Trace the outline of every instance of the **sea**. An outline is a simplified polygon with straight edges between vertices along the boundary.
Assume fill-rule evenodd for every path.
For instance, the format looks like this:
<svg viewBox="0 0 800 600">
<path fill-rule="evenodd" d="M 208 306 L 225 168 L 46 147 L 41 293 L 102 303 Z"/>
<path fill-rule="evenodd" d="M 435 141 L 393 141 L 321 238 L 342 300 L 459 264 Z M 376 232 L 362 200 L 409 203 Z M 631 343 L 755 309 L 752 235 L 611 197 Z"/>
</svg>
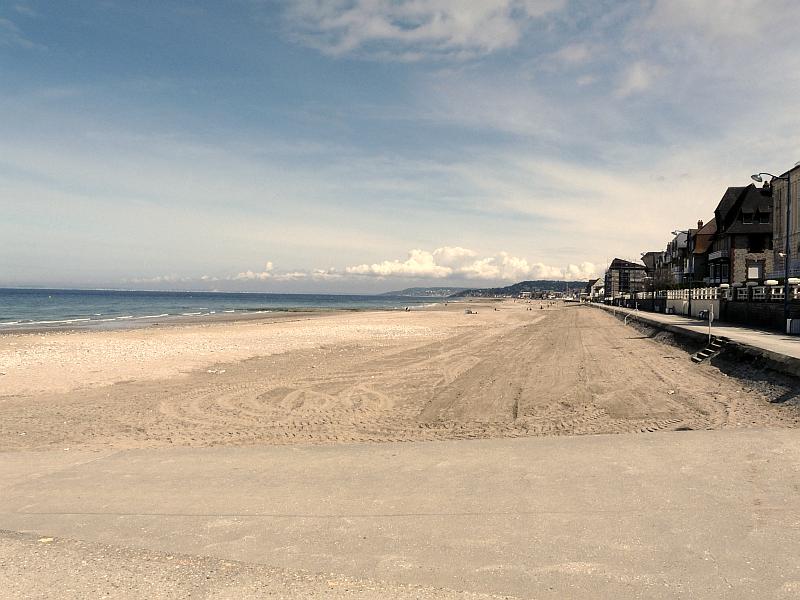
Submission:
<svg viewBox="0 0 800 600">
<path fill-rule="evenodd" d="M 223 315 L 296 311 L 343 310 L 403 310 L 407 307 L 411 309 L 443 302 L 443 298 L 376 295 L 301 294 L 189 292 L 0 288 L 0 332 L 21 329 L 35 329 L 89 327 L 111 328 L 128 327 L 162 321 L 179 321 L 183 319 L 200 319 Z"/>
</svg>

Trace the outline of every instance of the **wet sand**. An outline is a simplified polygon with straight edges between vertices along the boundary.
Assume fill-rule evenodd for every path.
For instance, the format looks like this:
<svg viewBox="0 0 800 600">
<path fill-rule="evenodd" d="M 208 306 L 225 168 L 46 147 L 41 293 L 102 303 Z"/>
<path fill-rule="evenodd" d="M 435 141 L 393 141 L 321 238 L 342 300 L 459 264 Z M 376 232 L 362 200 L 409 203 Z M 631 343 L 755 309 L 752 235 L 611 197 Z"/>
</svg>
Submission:
<svg viewBox="0 0 800 600">
<path fill-rule="evenodd" d="M 56 332 L 0 335 L 0 450 L 70 448 L 85 449 L 403 441 L 607 433 L 651 433 L 663 430 L 798 427 L 800 414 L 793 404 L 770 404 L 762 391 L 709 365 L 694 365 L 684 350 L 657 342 L 594 308 L 560 304 L 546 311 L 531 303 L 470 303 L 478 314 L 465 315 L 463 304 L 418 311 L 335 313 L 112 331 Z"/>
</svg>

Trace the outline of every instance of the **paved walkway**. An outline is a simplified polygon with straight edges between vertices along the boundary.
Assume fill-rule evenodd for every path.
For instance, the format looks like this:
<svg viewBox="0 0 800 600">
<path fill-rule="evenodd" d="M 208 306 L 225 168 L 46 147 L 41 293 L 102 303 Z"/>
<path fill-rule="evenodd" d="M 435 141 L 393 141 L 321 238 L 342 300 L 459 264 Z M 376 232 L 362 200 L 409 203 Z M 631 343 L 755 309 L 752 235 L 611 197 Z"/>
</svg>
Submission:
<svg viewBox="0 0 800 600">
<path fill-rule="evenodd" d="M 581 437 L 330 446 L 175 449 L 85 453 L 67 451 L 0 454 L 0 528 L 120 547 L 242 561 L 292 569 L 527 598 L 796 598 L 800 590 L 800 503 L 800 439 L 794 430 L 726 430 Z M 63 586 L 72 585 L 66 572 Z"/>
<path fill-rule="evenodd" d="M 761 330 L 723 322 L 714 321 L 712 325 L 712 334 L 720 336 L 724 336 L 736 343 L 769 353 L 800 360 L 800 336 L 791 336 L 770 331 Z M 591 305 L 619 314 L 631 314 L 640 319 L 675 328 L 700 334 L 708 334 L 708 322 L 679 315 L 671 315 L 596 304 Z"/>
</svg>

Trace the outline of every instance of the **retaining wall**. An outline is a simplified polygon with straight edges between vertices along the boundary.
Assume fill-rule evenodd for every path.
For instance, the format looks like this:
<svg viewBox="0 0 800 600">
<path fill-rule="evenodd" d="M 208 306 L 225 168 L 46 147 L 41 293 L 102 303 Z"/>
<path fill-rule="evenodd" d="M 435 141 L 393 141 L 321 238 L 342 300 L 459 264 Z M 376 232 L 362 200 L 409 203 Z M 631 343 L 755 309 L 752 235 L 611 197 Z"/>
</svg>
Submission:
<svg viewBox="0 0 800 600">
<path fill-rule="evenodd" d="M 752 327 L 763 328 L 781 332 L 785 332 L 786 328 L 782 302 L 754 302 L 729 300 L 722 303 L 720 310 L 720 320 Z M 789 307 L 790 318 L 800 318 L 800 308 L 796 302 L 792 302 Z"/>
<path fill-rule="evenodd" d="M 726 351 L 737 352 L 750 359 L 757 359 L 761 366 L 780 373 L 800 378 L 800 359 L 790 356 L 748 344 L 732 340 L 728 343 Z M 588 306 L 601 308 L 609 312 L 616 312 L 616 316 L 623 320 L 626 315 L 630 315 L 629 320 L 634 319 L 648 326 L 675 334 L 696 343 L 709 341 L 707 332 L 693 331 L 680 326 L 661 322 L 649 317 L 648 313 L 642 312 L 631 313 L 615 307 L 594 303 Z M 800 318 L 799 313 L 796 318 Z"/>
</svg>

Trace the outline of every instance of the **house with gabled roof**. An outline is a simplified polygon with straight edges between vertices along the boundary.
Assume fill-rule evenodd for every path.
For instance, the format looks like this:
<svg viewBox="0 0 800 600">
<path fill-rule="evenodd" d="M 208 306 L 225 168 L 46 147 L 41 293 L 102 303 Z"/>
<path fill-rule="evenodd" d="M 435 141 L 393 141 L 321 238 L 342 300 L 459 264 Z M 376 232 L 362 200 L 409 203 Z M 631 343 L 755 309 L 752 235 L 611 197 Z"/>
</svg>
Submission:
<svg viewBox="0 0 800 600">
<path fill-rule="evenodd" d="M 751 281 L 762 281 L 768 273 L 773 271 L 773 251 L 772 199 L 770 187 L 759 188 L 752 184 L 744 187 L 729 187 L 716 207 L 714 220 L 716 228 L 708 255 L 709 282 L 713 285 Z"/>
<path fill-rule="evenodd" d="M 690 231 L 687 242 L 688 250 L 686 273 L 686 279 L 696 286 L 699 284 L 708 284 L 709 280 L 709 271 L 708 258 L 714 238 L 717 232 L 715 217 L 704 224 L 702 220 L 698 221 L 696 229 Z"/>
</svg>

